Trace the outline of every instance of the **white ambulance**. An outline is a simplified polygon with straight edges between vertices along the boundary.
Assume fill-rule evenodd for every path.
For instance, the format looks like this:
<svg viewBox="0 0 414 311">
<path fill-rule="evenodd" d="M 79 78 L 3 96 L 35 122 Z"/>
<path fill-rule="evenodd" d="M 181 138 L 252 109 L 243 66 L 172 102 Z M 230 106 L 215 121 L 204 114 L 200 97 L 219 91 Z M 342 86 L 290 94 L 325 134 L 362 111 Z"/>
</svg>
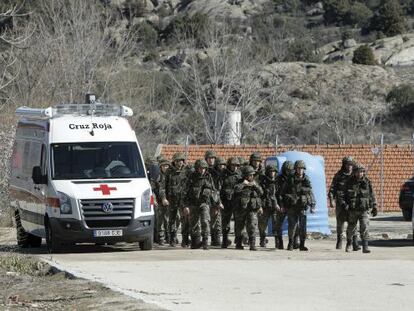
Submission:
<svg viewBox="0 0 414 311">
<path fill-rule="evenodd" d="M 23 247 L 39 247 L 44 237 L 50 252 L 57 252 L 65 245 L 77 243 L 95 243 L 138 242 L 142 250 L 152 250 L 154 218 L 153 200 L 140 149 L 135 133 L 124 116 L 132 116 L 132 110 L 127 107 L 97 103 L 91 95 L 87 104 L 68 104 L 42 109 L 22 107 L 15 110 L 19 118 L 11 164 L 11 175 L 10 186 L 11 204 L 15 211 L 18 244 Z"/>
</svg>

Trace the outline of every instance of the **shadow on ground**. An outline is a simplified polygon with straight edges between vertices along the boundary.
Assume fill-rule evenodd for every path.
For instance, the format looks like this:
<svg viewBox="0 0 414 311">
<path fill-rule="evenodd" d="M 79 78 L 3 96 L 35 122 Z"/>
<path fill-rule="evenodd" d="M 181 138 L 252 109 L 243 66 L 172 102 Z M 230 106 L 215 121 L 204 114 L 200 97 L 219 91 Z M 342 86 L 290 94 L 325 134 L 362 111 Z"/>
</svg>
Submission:
<svg viewBox="0 0 414 311">
<path fill-rule="evenodd" d="M 414 245 L 414 241 L 411 239 L 384 239 L 382 240 L 372 240 L 369 242 L 369 246 L 376 247 L 413 247 Z"/>
</svg>

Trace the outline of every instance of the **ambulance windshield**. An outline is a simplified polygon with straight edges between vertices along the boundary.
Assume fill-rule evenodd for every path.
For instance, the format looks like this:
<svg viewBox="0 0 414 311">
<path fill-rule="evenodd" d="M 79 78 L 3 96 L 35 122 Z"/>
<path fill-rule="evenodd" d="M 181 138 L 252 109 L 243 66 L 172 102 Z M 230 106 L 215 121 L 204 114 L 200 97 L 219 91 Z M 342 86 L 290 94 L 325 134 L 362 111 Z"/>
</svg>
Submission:
<svg viewBox="0 0 414 311">
<path fill-rule="evenodd" d="M 52 145 L 52 157 L 53 165 L 52 178 L 57 180 L 74 179 L 95 179 L 124 178 L 140 178 L 145 177 L 145 171 L 137 145 L 133 142 L 88 142 L 86 143 L 65 143 Z"/>
</svg>

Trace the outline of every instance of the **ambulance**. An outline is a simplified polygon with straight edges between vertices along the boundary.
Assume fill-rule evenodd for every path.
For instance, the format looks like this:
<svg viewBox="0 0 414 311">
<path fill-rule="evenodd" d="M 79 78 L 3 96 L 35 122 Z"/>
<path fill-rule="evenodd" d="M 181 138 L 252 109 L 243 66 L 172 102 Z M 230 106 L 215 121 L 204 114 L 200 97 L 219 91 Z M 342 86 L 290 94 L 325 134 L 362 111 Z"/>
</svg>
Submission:
<svg viewBox="0 0 414 311">
<path fill-rule="evenodd" d="M 138 242 L 142 250 L 152 250 L 154 219 L 153 198 L 136 135 L 125 117 L 132 116 L 132 110 L 125 106 L 104 104 L 95 100 L 95 96 L 89 94 L 85 104 L 63 104 L 43 109 L 23 107 L 17 109 L 16 113 L 19 118 L 11 162 L 10 196 L 15 218 L 18 245 L 22 247 L 39 247 L 44 237 L 50 253 L 61 251 L 65 246 L 80 243 L 110 244 L 120 242 Z"/>
</svg>

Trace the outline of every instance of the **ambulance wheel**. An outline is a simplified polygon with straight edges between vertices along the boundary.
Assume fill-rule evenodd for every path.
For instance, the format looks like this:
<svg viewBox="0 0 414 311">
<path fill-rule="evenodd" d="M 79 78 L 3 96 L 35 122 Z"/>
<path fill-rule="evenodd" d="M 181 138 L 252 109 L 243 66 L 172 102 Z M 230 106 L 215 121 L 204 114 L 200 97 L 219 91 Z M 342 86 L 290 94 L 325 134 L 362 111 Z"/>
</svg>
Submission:
<svg viewBox="0 0 414 311">
<path fill-rule="evenodd" d="M 61 249 L 61 245 L 57 240 L 55 237 L 49 221 L 46 218 L 45 224 L 46 238 L 46 242 L 49 253 L 59 253 Z"/>
<path fill-rule="evenodd" d="M 147 238 L 145 241 L 139 242 L 139 246 L 141 250 L 145 251 L 150 250 L 152 250 L 153 246 L 153 241 L 152 236 L 151 238 Z"/>
<path fill-rule="evenodd" d="M 23 247 L 21 248 L 26 248 L 30 246 L 30 237 L 29 233 L 26 232 L 21 223 L 20 215 L 18 211 L 16 211 L 15 214 L 16 229 L 17 241 L 18 246 Z"/>
<path fill-rule="evenodd" d="M 29 234 L 29 243 L 31 247 L 35 248 L 39 248 L 41 246 L 42 242 L 42 238 L 31 234 Z"/>
</svg>

